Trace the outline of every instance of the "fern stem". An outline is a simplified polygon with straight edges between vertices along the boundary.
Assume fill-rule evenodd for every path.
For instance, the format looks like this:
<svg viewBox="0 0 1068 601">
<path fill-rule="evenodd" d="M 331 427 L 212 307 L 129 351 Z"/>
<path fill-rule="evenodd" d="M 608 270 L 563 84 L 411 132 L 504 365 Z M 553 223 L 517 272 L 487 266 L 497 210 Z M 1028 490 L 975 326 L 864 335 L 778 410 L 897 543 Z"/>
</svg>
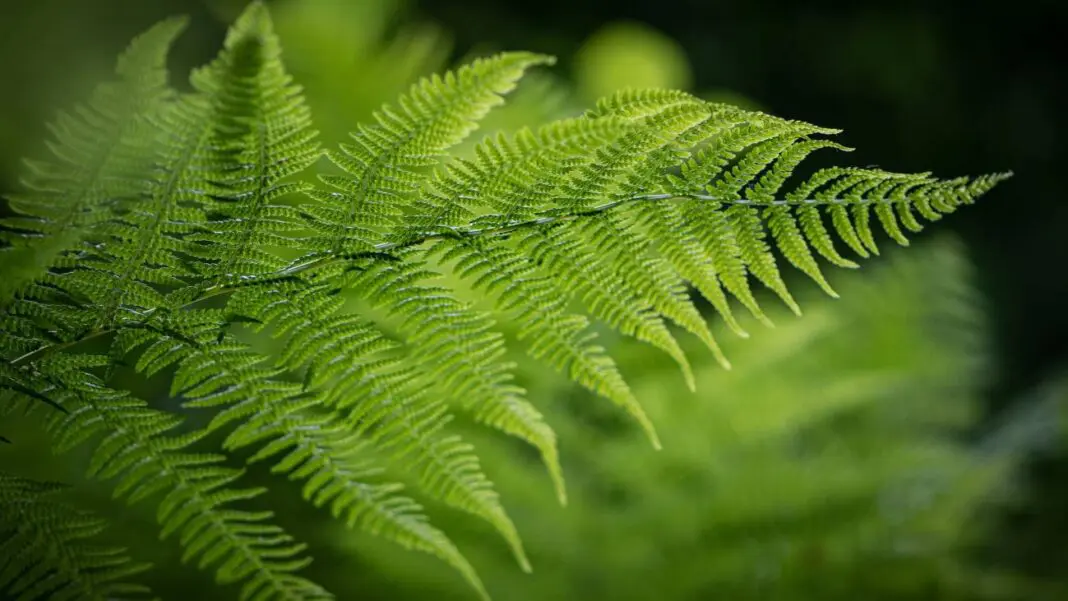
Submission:
<svg viewBox="0 0 1068 601">
<path fill-rule="evenodd" d="M 436 232 L 428 232 L 401 241 L 380 243 L 373 246 L 371 250 L 340 256 L 330 251 L 315 257 L 308 255 L 299 258 L 281 270 L 257 276 L 244 276 L 240 282 L 216 283 L 206 288 L 194 299 L 180 306 L 184 309 L 204 301 L 233 291 L 238 288 L 290 278 L 313 269 L 362 258 L 370 258 L 393 251 L 420 245 L 431 240 L 451 237 L 501 236 L 523 228 L 563 222 L 597 215 L 621 206 L 642 202 L 681 199 L 700 200 L 734 206 L 815 206 L 869 204 L 893 204 L 907 201 L 907 199 L 830 198 L 826 199 L 777 199 L 773 200 L 729 199 L 713 195 L 684 193 L 657 193 L 630 197 L 598 205 L 584 211 L 564 215 L 544 216 L 532 219 L 511 221 L 500 225 L 482 228 L 466 228 L 458 227 Z M 10 361 L 10 366 L 19 367 L 53 353 L 62 351 L 82 343 L 117 331 L 122 325 L 95 330 L 77 339 L 43 346 L 28 352 Z"/>
<path fill-rule="evenodd" d="M 468 228 L 458 227 L 436 232 L 426 232 L 401 241 L 377 243 L 370 250 L 340 255 L 332 251 L 305 255 L 295 260 L 281 270 L 259 276 L 246 276 L 245 281 L 235 284 L 217 284 L 205 290 L 206 294 L 186 304 L 188 306 L 239 287 L 288 278 L 320 267 L 361 258 L 370 258 L 375 255 L 420 245 L 431 240 L 451 237 L 484 236 L 494 236 L 507 234 L 518 229 L 568 221 L 583 217 L 595 216 L 620 206 L 639 202 L 678 199 L 700 200 L 735 206 L 806 206 L 868 204 L 893 204 L 907 201 L 907 199 L 847 199 L 841 198 L 819 199 L 777 199 L 773 200 L 729 199 L 713 195 L 682 193 L 661 193 L 629 197 L 595 206 L 587 210 L 564 215 L 546 216 L 525 220 L 517 220 L 486 228 Z"/>
<path fill-rule="evenodd" d="M 72 340 L 44 345 L 26 353 L 10 361 L 9 364 L 13 367 L 20 367 L 47 355 L 67 349 L 82 343 L 114 332 L 117 329 L 109 327 L 94 330 L 78 338 Z"/>
<path fill-rule="evenodd" d="M 891 204 L 908 201 L 905 199 L 844 199 L 840 198 L 822 199 L 778 199 L 769 201 L 745 199 L 727 199 L 711 195 L 699 194 L 682 194 L 662 193 L 630 197 L 595 206 L 587 210 L 565 215 L 547 216 L 526 220 L 511 221 L 494 227 L 465 229 L 455 228 L 439 232 L 428 232 L 408 240 L 397 242 L 381 243 L 374 246 L 374 251 L 383 252 L 418 245 L 433 239 L 458 236 L 490 236 L 506 234 L 517 229 L 567 221 L 583 217 L 594 216 L 623 205 L 646 201 L 683 199 L 709 201 L 732 206 L 809 206 L 857 204 Z M 326 257 L 313 262 L 289 267 L 282 271 L 288 276 L 320 264 Z"/>
<path fill-rule="evenodd" d="M 548 215 L 531 219 L 509 221 L 502 224 L 482 228 L 468 227 L 457 227 L 435 232 L 426 232 L 400 241 L 384 242 L 373 245 L 370 250 L 340 255 L 333 251 L 306 254 L 280 270 L 266 274 L 241 276 L 240 281 L 215 283 L 207 287 L 194 299 L 180 306 L 180 310 L 246 286 L 257 285 L 290 278 L 317 268 L 354 260 L 385 256 L 392 251 L 413 247 L 435 239 L 486 236 L 501 236 L 523 228 L 559 223 L 601 214 L 621 206 L 641 202 L 684 199 L 718 203 L 722 205 L 763 207 L 784 206 L 884 205 L 892 205 L 910 201 L 906 198 L 816 198 L 757 200 L 742 198 L 726 198 L 714 195 L 694 193 L 658 193 L 634 196 L 604 203 L 583 211 L 561 215 Z M 11 367 L 20 367 L 53 353 L 62 351 L 87 341 L 119 331 L 123 324 L 93 330 L 78 339 L 45 345 L 24 354 L 10 361 Z M 499 215 L 489 215 L 482 218 L 491 219 Z M 149 309 L 145 314 L 151 314 L 155 310 Z"/>
<path fill-rule="evenodd" d="M 426 232 L 402 241 L 380 243 L 373 246 L 373 250 L 339 257 L 331 251 L 314 258 L 306 254 L 278 272 L 258 277 L 255 282 L 244 282 L 240 285 L 290 277 L 318 267 L 323 267 L 337 262 L 359 258 L 367 258 L 373 255 L 420 245 L 431 240 L 452 237 L 504 235 L 518 229 L 568 221 L 583 217 L 594 216 L 623 205 L 646 201 L 684 199 L 708 201 L 733 206 L 806 206 L 868 204 L 891 204 L 908 201 L 896 199 L 845 199 L 841 198 L 819 199 L 778 199 L 774 200 L 728 199 L 712 195 L 679 193 L 662 193 L 629 197 L 596 206 L 584 211 L 564 215 L 546 216 L 525 220 L 517 220 L 486 228 L 466 228 L 458 227 L 436 232 Z"/>
</svg>

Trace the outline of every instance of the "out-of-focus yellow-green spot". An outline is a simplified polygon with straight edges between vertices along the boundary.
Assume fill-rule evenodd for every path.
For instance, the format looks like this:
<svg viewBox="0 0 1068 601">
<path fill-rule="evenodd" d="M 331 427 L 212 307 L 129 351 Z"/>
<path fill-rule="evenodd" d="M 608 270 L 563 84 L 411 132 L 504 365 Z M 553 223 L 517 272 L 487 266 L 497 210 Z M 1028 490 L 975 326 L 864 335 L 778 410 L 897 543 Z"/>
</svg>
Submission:
<svg viewBox="0 0 1068 601">
<path fill-rule="evenodd" d="M 645 24 L 634 22 L 615 22 L 604 26 L 590 37 L 575 56 L 574 71 L 579 89 L 583 96 L 594 99 L 626 87 L 643 88 L 665 88 L 689 90 L 692 84 L 692 75 L 689 62 L 682 47 L 671 38 Z"/>
</svg>

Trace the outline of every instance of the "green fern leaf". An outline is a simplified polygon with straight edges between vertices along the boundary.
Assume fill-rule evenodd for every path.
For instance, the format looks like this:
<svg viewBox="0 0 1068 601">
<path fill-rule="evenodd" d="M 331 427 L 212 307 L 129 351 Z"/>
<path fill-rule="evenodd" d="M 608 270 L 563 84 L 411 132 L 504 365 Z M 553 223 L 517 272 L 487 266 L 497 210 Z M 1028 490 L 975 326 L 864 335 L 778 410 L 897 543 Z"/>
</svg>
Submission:
<svg viewBox="0 0 1068 601">
<path fill-rule="evenodd" d="M 349 283 L 371 302 L 399 316 L 410 356 L 417 359 L 425 374 L 425 379 L 442 394 L 461 400 L 460 405 L 479 421 L 528 442 L 540 452 L 562 502 L 566 499 L 555 436 L 538 411 L 525 398 L 525 391 L 512 383 L 512 365 L 501 360 L 505 350 L 503 336 L 493 330 L 494 321 L 472 310 L 456 300 L 450 289 L 423 285 L 418 279 L 433 272 L 425 272 L 423 263 L 410 253 L 399 255 L 404 267 L 392 266 L 378 270 L 368 270 Z"/>
<path fill-rule="evenodd" d="M 125 392 L 109 389 L 85 370 L 109 363 L 106 356 L 63 354 L 37 364 L 43 378 L 62 393 L 70 414 L 53 413 L 45 419 L 58 451 L 68 451 L 93 439 L 99 439 L 89 465 L 90 477 L 116 480 L 115 494 L 133 503 L 154 496 L 159 504 L 158 518 L 164 537 L 178 533 L 184 551 L 183 560 L 199 559 L 201 569 L 215 564 L 219 582 L 244 581 L 242 599 L 324 599 L 329 597 L 319 587 L 292 574 L 307 561 L 290 559 L 303 549 L 279 528 L 265 522 L 271 513 L 237 510 L 228 505 L 260 495 L 262 490 L 224 488 L 240 476 L 240 471 L 218 465 L 225 458 L 216 454 L 195 454 L 183 450 L 204 436 L 200 432 L 168 437 L 167 433 L 181 423 L 180 417 L 152 410 Z"/>
<path fill-rule="evenodd" d="M 526 570 L 530 569 L 514 526 L 500 505 L 497 495 L 479 467 L 477 457 L 470 453 L 470 447 L 454 436 L 438 436 L 449 419 L 444 403 L 425 401 L 425 391 L 413 390 L 421 381 L 417 373 L 398 365 L 395 361 L 377 361 L 360 366 L 354 370 L 368 397 L 352 407 L 346 419 L 347 429 L 357 437 L 369 441 L 378 455 L 387 457 L 398 467 L 418 476 L 418 484 L 426 493 L 451 506 L 487 520 L 497 528 L 512 547 L 519 562 Z M 481 589 L 478 579 L 463 560 L 451 552 L 445 553 L 439 543 L 435 543 L 437 549 L 432 551 L 459 568 L 468 580 Z"/>
<path fill-rule="evenodd" d="M 221 437 L 221 452 L 239 451 L 302 484 L 305 498 L 353 526 L 439 557 L 485 596 L 478 574 L 443 532 L 430 524 L 420 502 L 400 494 L 408 480 L 422 496 L 484 519 L 506 540 L 523 569 L 530 570 L 520 537 L 473 449 L 449 427 L 453 407 L 538 449 L 562 502 L 566 495 L 554 432 L 517 382 L 498 316 L 518 324 L 517 342 L 530 354 L 623 408 L 659 447 L 656 431 L 588 320 L 650 344 L 672 357 L 692 384 L 691 368 L 670 324 L 696 335 L 723 365 L 730 365 L 686 289 L 692 284 L 732 331 L 747 335 L 734 316 L 731 297 L 769 326 L 751 282 L 759 282 L 800 314 L 778 263 L 791 264 L 833 295 L 819 259 L 855 268 L 835 246 L 839 242 L 862 257 L 878 253 L 883 235 L 896 242 L 987 192 L 1008 174 L 949 180 L 870 169 L 829 168 L 793 185 L 795 170 L 818 148 L 846 149 L 826 138 L 837 131 L 702 100 L 679 91 L 620 91 L 579 117 L 484 139 L 462 158 L 454 149 L 530 68 L 553 59 L 523 52 L 501 54 L 419 82 L 328 156 L 342 173 L 306 178 L 322 152 L 300 88 L 286 72 L 266 7 L 254 2 L 234 24 L 217 59 L 192 74 L 193 93 L 167 90 L 163 58 L 182 21 L 166 21 L 135 41 L 119 65 L 120 82 L 102 87 L 77 117 L 60 116 L 52 147 L 57 164 L 30 163 L 26 192 L 11 199 L 14 216 L 3 221 L 4 261 L 33 255 L 0 292 L 0 385 L 4 411 L 48 405 L 60 411 L 36 411 L 60 451 L 91 443 L 90 476 L 115 481 L 116 495 L 133 502 L 154 498 L 163 535 L 178 538 L 187 559 L 214 570 L 219 581 L 240 583 L 242 599 L 327 599 L 329 593 L 296 573 L 307 563 L 303 547 L 270 521 L 270 514 L 244 508 L 262 490 L 233 488 L 242 471 L 224 465 L 226 454 L 191 450 Z M 124 369 L 167 381 L 177 409 L 203 418 L 204 428 L 185 427 L 177 414 L 152 408 L 125 389 Z"/>
<path fill-rule="evenodd" d="M 145 182 L 138 176 L 151 166 L 145 160 L 153 155 L 149 118 L 156 113 L 172 93 L 167 86 L 166 57 L 171 44 L 187 23 L 184 19 L 171 19 L 162 22 L 134 39 L 117 62 L 118 81 L 100 85 L 87 104 L 75 107 L 72 112 L 61 112 L 50 128 L 53 139 L 48 145 L 55 158 L 54 162 L 27 161 L 23 182 L 24 192 L 8 196 L 9 208 L 16 215 L 2 220 L 5 229 L 0 238 L 8 246 L 0 255 L 6 277 L 0 285 L 0 302 L 6 303 L 32 279 L 53 265 L 71 266 L 78 256 L 63 253 L 78 249 L 83 239 L 94 227 L 107 220 L 111 213 L 140 198 Z"/>
<path fill-rule="evenodd" d="M 293 242 L 291 235 L 299 219 L 297 209 L 279 200 L 307 189 L 306 184 L 284 181 L 287 177 L 301 172 L 318 159 L 320 154 L 309 111 L 297 86 L 293 85 L 281 62 L 281 50 L 265 6 L 254 2 L 235 23 L 228 34 L 223 52 L 212 64 L 193 73 L 192 84 L 211 105 L 213 130 L 207 175 L 214 201 L 206 208 L 214 212 L 210 230 L 188 239 L 203 246 L 204 273 L 221 284 L 241 282 L 255 275 L 277 271 L 286 263 L 276 250 L 289 247 Z"/>
<path fill-rule="evenodd" d="M 253 368 L 255 357 L 237 344 L 229 355 L 241 353 L 245 359 L 228 359 L 214 350 L 210 354 L 216 382 L 204 390 L 194 388 L 189 392 L 203 394 L 209 403 L 236 403 L 216 416 L 212 429 L 241 418 L 246 422 L 229 436 L 227 444 L 234 447 L 247 445 L 271 431 L 282 440 L 292 437 L 276 426 L 287 412 L 281 408 L 306 392 L 321 388 L 321 397 L 309 402 L 342 411 L 373 412 L 348 419 L 366 429 L 377 428 L 369 439 L 383 456 L 399 444 L 398 456 L 410 454 L 425 476 L 421 483 L 431 495 L 493 523 L 512 545 L 521 564 L 529 569 L 515 530 L 478 467 L 476 458 L 457 445 L 445 445 L 427 438 L 427 433 L 403 420 L 392 430 L 379 422 L 386 417 L 375 414 L 377 403 L 412 403 L 422 394 L 408 390 L 417 382 L 422 386 L 454 385 L 474 396 L 475 402 L 513 391 L 494 378 L 491 363 L 500 350 L 490 348 L 464 359 L 451 349 L 471 342 L 450 339 L 452 326 L 443 329 L 435 300 L 448 297 L 413 285 L 411 275 L 419 265 L 414 262 L 404 276 L 369 269 L 354 286 L 372 296 L 386 293 L 390 286 L 408 286 L 416 331 L 424 335 L 411 338 L 413 364 L 425 366 L 425 374 L 410 368 L 390 373 L 396 366 L 382 353 L 395 347 L 378 333 L 375 327 L 356 316 L 336 313 L 341 307 L 335 296 L 316 289 L 298 291 L 300 284 L 290 286 L 287 294 L 254 288 L 234 297 L 234 308 L 276 325 L 275 336 L 289 335 L 279 363 L 292 369 L 308 364 L 303 391 L 297 384 L 274 381 L 278 371 L 264 367 L 254 378 L 232 378 L 228 374 Z M 531 438 L 547 430 L 537 414 L 525 413 L 517 398 L 504 398 L 484 420 L 507 431 L 521 432 L 528 422 L 542 429 L 526 436 L 545 447 L 550 467 L 560 479 L 551 430 L 547 443 Z M 451 549 L 434 542 L 434 553 L 456 566 L 478 587 L 482 587 L 468 565 Z M 440 414 L 429 431 L 437 431 L 448 418 Z M 446 365 L 461 375 L 450 378 L 437 366 Z M 198 364 L 190 373 L 206 374 L 205 364 Z M 415 302 L 421 290 L 427 293 L 422 304 Z M 457 360 L 490 362 L 458 365 Z M 456 306 L 447 316 L 462 314 Z M 501 406 L 514 418 L 499 414 Z M 450 388 L 439 388 L 446 395 Z M 385 396 L 378 399 L 376 389 Z"/>
<path fill-rule="evenodd" d="M 308 209 L 317 221 L 328 225 L 316 225 L 324 234 L 331 248 L 345 251 L 344 235 L 354 226 L 374 226 L 395 225 L 412 195 L 419 190 L 425 177 L 419 170 L 434 165 L 448 149 L 461 141 L 475 129 L 475 123 L 493 107 L 504 102 L 500 96 L 514 88 L 515 82 L 529 67 L 553 62 L 551 58 L 541 55 L 517 52 L 475 62 L 443 77 L 435 77 L 418 82 L 393 106 L 385 107 L 375 115 L 376 124 L 362 127 L 353 136 L 353 144 L 341 144 L 340 151 L 330 153 L 331 160 L 345 172 L 347 176 L 322 176 L 322 180 L 337 191 L 312 193 L 323 205 L 322 209 Z"/>
<path fill-rule="evenodd" d="M 525 348 L 531 356 L 548 364 L 559 371 L 567 373 L 578 383 L 614 402 L 634 417 L 658 445 L 655 430 L 611 359 L 600 346 L 592 344 L 597 334 L 588 330 L 588 322 L 584 316 L 566 313 L 567 301 L 548 277 L 537 271 L 525 255 L 502 245 L 488 245 L 477 238 L 444 238 L 435 244 L 445 261 L 456 260 L 458 273 L 471 281 L 477 289 L 495 295 L 498 308 L 509 313 L 520 325 L 519 338 L 529 341 Z"/>
<path fill-rule="evenodd" d="M 149 588 L 124 581 L 146 570 L 150 566 L 133 562 L 124 549 L 84 543 L 106 528 L 105 522 L 90 513 L 51 499 L 54 495 L 67 489 L 64 485 L 34 481 L 0 472 L 0 592 L 22 601 L 47 598 L 56 601 L 130 601 L 149 598 Z"/>
<path fill-rule="evenodd" d="M 444 533 L 429 524 L 421 506 L 411 499 L 397 494 L 404 488 L 400 483 L 380 482 L 382 470 L 366 458 L 373 453 L 368 440 L 356 434 L 342 421 L 328 414 L 314 414 L 310 406 L 272 407 L 268 420 L 249 420 L 231 438 L 233 447 L 252 444 L 264 439 L 270 440 L 249 461 L 254 462 L 275 459 L 272 472 L 289 474 L 290 479 L 304 479 L 303 496 L 317 507 L 328 506 L 333 517 L 343 520 L 350 529 L 357 526 L 369 532 L 389 539 L 404 547 L 435 555 L 456 569 L 483 598 L 488 598 L 480 579 L 474 569 Z M 280 460 L 274 458 L 281 453 L 285 454 Z"/>
<path fill-rule="evenodd" d="M 424 188 L 424 197 L 414 201 L 411 223 L 401 241 L 417 239 L 443 226 L 460 227 L 479 217 L 474 211 L 489 209 L 498 212 L 505 222 L 516 222 L 531 218 L 548 200 L 568 172 L 551 168 L 565 161 L 579 161 L 592 149 L 610 144 L 627 131 L 627 125 L 622 119 L 570 119 L 550 123 L 534 131 L 523 129 L 511 136 L 500 134 L 483 139 L 474 149 L 477 162 L 461 158 L 436 171 Z"/>
</svg>

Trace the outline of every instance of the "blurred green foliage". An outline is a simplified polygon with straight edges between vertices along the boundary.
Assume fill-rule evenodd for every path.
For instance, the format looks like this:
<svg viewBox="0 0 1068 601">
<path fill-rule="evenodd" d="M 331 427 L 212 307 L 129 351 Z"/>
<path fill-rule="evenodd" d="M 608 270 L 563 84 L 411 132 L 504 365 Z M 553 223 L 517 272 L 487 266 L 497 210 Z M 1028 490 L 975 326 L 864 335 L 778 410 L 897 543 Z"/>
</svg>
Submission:
<svg viewBox="0 0 1068 601">
<path fill-rule="evenodd" d="M 969 552 L 988 535 L 985 516 L 1009 491 L 1002 486 L 1028 446 L 972 447 L 960 437 L 978 418 L 987 351 L 982 317 L 959 246 L 942 241 L 919 248 L 863 275 L 841 277 L 842 301 L 811 300 L 802 319 L 778 313 L 773 331 L 754 324 L 751 341 L 723 336 L 736 368 L 727 372 L 709 360 L 696 367 L 699 394 L 689 394 L 671 361 L 650 355 L 640 345 L 624 339 L 611 340 L 612 350 L 666 440 L 663 452 L 651 452 L 643 434 L 561 377 L 525 364 L 524 382 L 534 398 L 547 399 L 546 418 L 558 430 L 570 491 L 569 505 L 561 510 L 548 490 L 538 462 L 523 447 L 473 428 L 463 434 L 477 445 L 525 539 L 535 570 L 530 576 L 519 573 L 498 540 L 453 515 L 450 532 L 472 532 L 457 542 L 484 574 L 489 590 L 500 599 L 873 599 L 1016 599 L 1039 590 L 1035 584 L 969 561 Z M 395 557 L 375 541 L 356 542 L 333 535 L 333 544 L 356 553 L 391 581 L 370 599 L 463 599 L 468 595 L 462 583 L 428 575 L 439 570 Z M 337 581 L 338 592 L 358 598 L 358 589 Z"/>
<path fill-rule="evenodd" d="M 347 138 L 347 133 L 379 107 L 397 96 L 419 77 L 446 68 L 451 47 L 446 35 L 440 28 L 430 24 L 404 26 L 387 37 L 386 31 L 395 7 L 393 2 L 337 2 L 329 0 L 281 0 L 273 5 L 273 13 L 285 52 L 287 69 L 304 88 L 324 144 L 333 145 Z"/>
<path fill-rule="evenodd" d="M 432 518 L 453 532 L 497 599 L 954 599 L 1056 599 L 1068 597 L 1068 586 L 1050 577 L 1068 558 L 1042 557 L 1050 566 L 1033 574 L 1005 567 L 1016 552 L 999 548 L 993 513 L 1004 504 L 1016 508 L 1015 523 L 1029 526 L 1037 548 L 1049 533 L 1034 511 L 1035 496 L 1018 492 L 1030 480 L 1016 475 L 1021 459 L 1048 440 L 1030 430 L 1015 438 L 1000 436 L 1021 424 L 1012 419 L 975 435 L 998 354 L 989 341 L 965 255 L 955 243 L 938 241 L 872 269 L 871 277 L 841 276 L 842 301 L 809 301 L 802 321 L 780 314 L 774 331 L 752 324 L 752 340 L 732 340 L 727 349 L 736 368 L 727 373 L 711 362 L 697 367 L 698 395 L 688 393 L 673 365 L 624 339 L 607 339 L 666 443 L 657 454 L 631 426 L 565 380 L 518 357 L 525 384 L 559 433 L 571 498 L 568 508 L 557 506 L 536 458 L 513 442 L 468 428 L 527 544 L 536 572 L 522 575 L 499 542 L 478 523 L 433 507 Z M 331 145 L 414 79 L 449 64 L 458 52 L 443 25 L 397 20 L 398 2 L 279 0 L 273 6 L 291 72 L 305 88 L 323 140 Z M 133 30 L 188 3 L 174 1 L 93 10 L 87 5 L 52 0 L 3 8 L 24 17 L 0 19 L 0 59 L 20 92 L 0 95 L 0 179 L 8 189 L 19 157 L 32 152 L 52 111 L 102 77 L 112 56 Z M 694 71 L 678 43 L 660 31 L 632 22 L 618 22 L 596 30 L 574 53 L 574 87 L 546 74 L 525 83 L 510 106 L 489 120 L 491 131 L 574 113 L 587 99 L 626 85 L 707 89 L 705 96 L 754 107 L 756 102 L 736 93 L 716 90 Z M 286 526 L 311 542 L 318 560 L 309 573 L 344 599 L 472 599 L 462 580 L 432 560 L 344 530 L 300 502 L 296 490 L 268 496 Z M 929 24 L 874 14 L 842 39 L 836 54 L 811 46 L 797 58 L 821 62 L 820 76 L 873 99 L 895 97 L 906 103 L 927 103 L 949 57 Z M 145 545 L 141 532 L 154 528 L 153 515 L 108 504 L 105 491 L 82 482 L 83 459 L 53 459 L 42 452 L 46 444 L 24 424 L 16 444 L 2 453 L 25 474 L 88 485 L 84 501 L 114 522 L 108 539 L 130 546 L 137 557 L 157 564 L 148 581 L 169 598 L 219 598 L 207 576 L 180 564 L 173 545 Z M 1023 423 L 1050 423 L 1050 409 L 1068 396 L 1056 383 L 1025 406 L 1034 408 Z M 196 63 L 219 32 L 201 30 L 178 61 Z M 908 60 L 886 62 L 884 49 L 909 38 Z M 191 7 L 228 21 L 233 6 L 215 3 Z M 92 48 L 94 38 L 110 41 L 72 59 L 73 48 Z M 167 398 L 152 382 L 138 382 L 158 400 Z M 1051 478 L 1064 479 L 1063 463 L 1053 463 Z M 801 24 L 817 30 L 826 25 L 817 19 Z M 762 104 L 775 100 L 750 87 Z M 58 21 L 48 14 L 74 10 Z"/>
<path fill-rule="evenodd" d="M 615 22 L 602 27 L 588 38 L 576 55 L 574 69 L 579 89 L 587 101 L 592 102 L 624 87 L 677 89 L 690 90 L 692 85 L 692 76 L 684 50 L 673 39 L 641 23 L 627 22 Z"/>
</svg>

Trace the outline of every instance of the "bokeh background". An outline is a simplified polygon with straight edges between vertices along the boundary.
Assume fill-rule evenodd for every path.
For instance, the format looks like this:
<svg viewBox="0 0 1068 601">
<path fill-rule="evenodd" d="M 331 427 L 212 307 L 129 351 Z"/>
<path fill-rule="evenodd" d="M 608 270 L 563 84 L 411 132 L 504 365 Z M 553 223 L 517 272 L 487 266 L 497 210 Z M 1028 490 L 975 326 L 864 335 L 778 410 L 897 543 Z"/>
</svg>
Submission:
<svg viewBox="0 0 1068 601">
<path fill-rule="evenodd" d="M 846 299 L 833 303 L 813 296 L 804 320 L 780 316 L 785 325 L 729 347 L 738 370 L 727 377 L 706 356 L 698 394 L 689 394 L 665 364 L 623 341 L 612 341 L 640 397 L 659 421 L 669 449 L 655 455 L 616 417 L 550 374 L 531 369 L 524 380 L 558 429 L 575 498 L 566 510 L 553 505 L 548 484 L 522 449 L 471 429 L 487 465 L 530 546 L 537 571 L 522 575 L 479 526 L 448 514 L 434 515 L 454 532 L 498 599 L 838 599 L 1068 599 L 1068 449 L 1059 428 L 1068 395 L 1068 204 L 1062 197 L 1068 91 L 1059 45 L 1068 26 L 1068 4 L 1054 0 L 1019 0 L 1011 5 L 948 1 L 884 1 L 512 0 L 276 0 L 271 5 L 290 69 L 306 90 L 325 142 L 335 142 L 419 76 L 495 50 L 524 49 L 555 54 L 560 63 L 523 85 L 511 107 L 491 117 L 489 129 L 508 129 L 570 114 L 623 86 L 663 86 L 844 130 L 840 140 L 858 151 L 837 161 L 946 176 L 1012 170 L 1017 175 L 984 200 L 931 227 L 903 258 L 888 252 L 857 278 L 838 274 Z M 108 75 L 115 56 L 132 36 L 165 15 L 189 13 L 193 23 L 174 51 L 175 82 L 213 55 L 241 2 L 178 0 L 13 0 L 0 3 L 0 190 L 16 188 L 20 157 L 41 154 L 46 121 Z M 328 526 L 292 492 L 272 497 L 285 519 L 301 525 L 320 558 L 313 569 L 345 599 L 473 598 L 458 579 L 431 561 Z M 177 565 L 169 551 L 130 545 L 163 566 L 152 576 L 162 588 L 213 598 L 202 577 Z M 75 462 L 41 460 L 31 444 L 7 456 L 67 480 L 78 477 Z M 135 541 L 133 523 L 151 529 L 151 514 L 131 512 L 114 536 Z"/>
</svg>

